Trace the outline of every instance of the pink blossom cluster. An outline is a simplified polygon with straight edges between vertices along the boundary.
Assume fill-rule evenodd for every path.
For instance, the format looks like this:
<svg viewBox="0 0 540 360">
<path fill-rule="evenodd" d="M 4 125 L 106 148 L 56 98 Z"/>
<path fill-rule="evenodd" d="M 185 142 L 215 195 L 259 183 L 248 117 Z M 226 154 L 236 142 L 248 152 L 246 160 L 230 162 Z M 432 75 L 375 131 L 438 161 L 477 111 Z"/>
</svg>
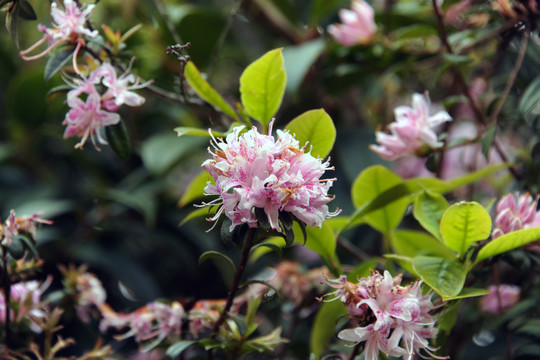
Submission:
<svg viewBox="0 0 540 360">
<path fill-rule="evenodd" d="M 15 211 L 11 209 L 10 214 L 4 224 L 0 224 L 0 244 L 8 246 L 13 242 L 14 237 L 22 233 L 28 233 L 35 241 L 37 234 L 37 223 L 48 224 L 52 224 L 52 221 L 46 220 L 39 217 L 42 214 L 36 213 L 30 216 L 18 217 L 15 216 Z"/>
<path fill-rule="evenodd" d="M 377 27 L 374 18 L 374 10 L 368 3 L 362 0 L 353 0 L 351 4 L 351 9 L 340 9 L 339 14 L 341 24 L 333 24 L 328 27 L 328 31 L 333 38 L 342 45 L 349 47 L 361 44 L 368 44 L 372 39 L 377 30 Z"/>
<path fill-rule="evenodd" d="M 113 66 L 109 62 L 105 62 L 93 71 L 87 77 L 71 79 L 70 85 L 74 88 L 67 95 L 67 103 L 70 108 L 63 123 L 67 127 L 64 133 L 64 138 L 76 136 L 81 138 L 80 142 L 76 144 L 74 148 L 82 148 L 89 137 L 98 151 L 96 140 L 101 144 L 107 144 L 100 131 L 103 127 L 116 124 L 120 121 L 120 115 L 116 113 L 122 105 L 139 106 L 145 102 L 144 98 L 133 91 L 148 86 L 150 82 L 140 84 L 140 80 L 128 71 L 119 76 Z"/>
<path fill-rule="evenodd" d="M 226 299 L 217 299 L 215 300 L 200 300 L 195 303 L 188 313 L 189 326 L 190 332 L 194 338 L 198 338 L 200 333 L 212 329 L 215 323 L 218 319 L 226 304 Z M 237 313 L 237 306 L 233 305 L 232 309 L 228 312 L 233 315 Z"/>
<path fill-rule="evenodd" d="M 165 339 L 170 336 L 179 336 L 181 333 L 185 311 L 182 305 L 178 302 L 173 302 L 169 304 L 158 302 L 153 302 L 131 313 L 117 313 L 105 304 L 101 305 L 103 318 L 100 324 L 100 330 L 105 331 L 110 328 L 121 329 L 128 328 L 128 331 L 116 338 L 120 340 L 133 337 L 139 344 L 152 339 L 157 343 Z"/>
<path fill-rule="evenodd" d="M 492 240 L 501 236 L 518 230 L 536 227 L 540 227 L 540 213 L 537 209 L 538 198 L 534 198 L 528 193 L 520 195 L 516 193 L 514 194 L 508 194 L 501 198 L 498 203 L 496 209 L 496 215 L 494 224 L 495 228 L 492 233 Z"/>
<path fill-rule="evenodd" d="M 384 276 L 375 271 L 371 276 L 361 279 L 356 283 L 348 282 L 345 276 L 327 282 L 327 284 L 335 288 L 334 292 L 324 295 L 327 301 L 338 300 L 347 305 L 349 312 L 357 326 L 355 328 L 342 330 L 337 336 L 341 339 L 358 343 L 365 341 L 364 354 L 366 360 L 378 360 L 380 350 L 388 356 L 402 357 L 404 359 L 410 359 L 421 350 L 431 356 L 436 357 L 432 352 L 436 349 L 429 346 L 428 340 L 436 337 L 435 319 L 429 312 L 434 309 L 431 299 L 431 294 L 423 295 L 420 280 L 405 287 L 401 286 L 401 275 L 393 278 L 388 271 L 384 271 Z"/>
<path fill-rule="evenodd" d="M 0 323 L 5 323 L 6 319 L 6 308 L 8 302 L 10 309 L 9 314 L 11 322 L 17 324 L 26 323 L 31 330 L 36 333 L 40 333 L 42 330 L 34 320 L 45 319 L 48 313 L 46 308 L 46 304 L 41 300 L 42 296 L 45 291 L 51 284 L 52 278 L 48 278 L 45 282 L 41 283 L 35 280 L 24 282 L 15 283 L 10 286 L 10 298 L 7 303 L 3 291 L 0 291 Z"/>
<path fill-rule="evenodd" d="M 371 145 L 370 149 L 377 153 L 383 159 L 392 161 L 402 156 L 411 155 L 421 156 L 426 154 L 431 149 L 439 148 L 444 144 L 438 140 L 437 135 L 434 130 L 438 126 L 452 119 L 446 111 L 440 111 L 430 117 L 430 107 L 426 96 L 417 93 L 412 96 L 412 107 L 406 106 L 398 106 L 394 111 L 396 121 L 389 125 L 389 133 L 378 131 L 375 138 L 379 145 Z"/>
<path fill-rule="evenodd" d="M 334 198 L 328 195 L 328 191 L 335 179 L 320 179 L 326 170 L 333 170 L 328 161 L 324 162 L 319 158 L 315 158 L 309 153 L 305 153 L 305 147 L 299 148 L 299 142 L 289 132 L 277 130 L 277 141 L 272 136 L 259 134 L 255 127 L 242 134 L 243 126 L 238 126 L 227 136 L 225 142 L 221 139 L 217 140 L 212 136 L 215 152 L 209 151 L 213 157 L 202 164 L 213 177 L 215 185 L 209 182 L 205 188 L 206 195 L 216 195 L 220 197 L 201 206 L 221 205 L 216 214 L 210 221 L 216 221 L 223 212 L 232 221 L 231 230 L 238 225 L 247 224 L 253 228 L 258 227 L 259 220 L 255 213 L 255 207 L 263 210 L 271 227 L 278 231 L 282 230 L 279 221 L 280 212 L 288 212 L 309 226 L 320 226 L 325 219 L 337 215 L 339 211 L 329 212 L 327 204 Z"/>
<path fill-rule="evenodd" d="M 487 288 L 491 292 L 483 297 L 482 298 L 480 304 L 482 311 L 494 315 L 499 315 L 504 313 L 516 305 L 519 300 L 521 291 L 520 287 L 515 285 L 502 284 L 500 285 L 492 285 Z"/>
<path fill-rule="evenodd" d="M 323 268 L 317 268 L 306 271 L 300 263 L 293 261 L 283 261 L 274 268 L 269 268 L 266 270 L 272 274 L 262 281 L 272 286 L 277 291 L 279 296 L 287 300 L 292 302 L 297 306 L 301 305 L 315 286 L 323 281 Z M 250 286 L 249 289 L 235 300 L 235 304 L 241 304 L 245 302 L 250 298 L 259 298 L 273 291 L 272 288 L 264 284 L 257 283 Z"/>
<path fill-rule="evenodd" d="M 75 308 L 78 316 L 83 322 L 90 322 L 90 312 L 94 309 L 100 309 L 105 302 L 107 296 L 104 288 L 100 280 L 92 273 L 85 272 L 77 277 L 76 288 L 77 295 Z"/>
<path fill-rule="evenodd" d="M 52 2 L 51 7 L 51 15 L 54 21 L 52 28 L 48 28 L 41 24 L 37 27 L 45 35 L 36 43 L 29 48 L 20 52 L 20 56 L 25 60 L 34 60 L 43 57 L 59 44 L 67 42 L 77 44 L 73 56 L 73 66 L 76 72 L 79 73 L 76 63 L 77 55 L 81 47 L 86 42 L 84 36 L 91 38 L 95 38 L 98 34 L 98 30 L 92 30 L 87 27 L 89 17 L 94 8 L 95 4 L 90 4 L 85 7 L 79 5 L 78 1 L 70 0 L 64 0 L 64 4 L 65 10 L 59 9 L 57 2 Z M 27 55 L 46 42 L 50 45 L 42 52 L 31 57 Z"/>
</svg>

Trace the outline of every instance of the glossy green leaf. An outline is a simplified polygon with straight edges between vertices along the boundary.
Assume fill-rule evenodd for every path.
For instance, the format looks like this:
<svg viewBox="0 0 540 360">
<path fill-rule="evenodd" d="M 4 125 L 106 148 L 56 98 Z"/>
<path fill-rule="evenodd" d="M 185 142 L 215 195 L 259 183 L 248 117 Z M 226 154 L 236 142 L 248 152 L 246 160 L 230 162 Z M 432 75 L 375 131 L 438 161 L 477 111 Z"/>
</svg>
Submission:
<svg viewBox="0 0 540 360">
<path fill-rule="evenodd" d="M 204 217 L 209 218 L 213 217 L 216 212 L 217 207 L 209 208 L 211 207 L 202 207 L 204 208 L 199 208 L 189 213 L 186 217 L 182 219 L 178 226 L 182 226 L 188 222 L 194 219 Z M 208 228 L 210 228 L 214 224 L 209 222 L 209 224 Z"/>
<path fill-rule="evenodd" d="M 211 175 L 207 171 L 203 171 L 194 178 L 187 187 L 181 197 L 178 203 L 178 207 L 182 207 L 193 202 L 193 201 L 204 197 L 204 189 L 209 181 L 213 180 Z"/>
<path fill-rule="evenodd" d="M 441 234 L 446 245 L 457 252 L 461 255 L 465 253 L 472 243 L 488 238 L 491 232 L 491 218 L 488 212 L 479 204 L 475 202 L 460 202 L 449 207 L 443 215 L 441 222 Z"/>
<path fill-rule="evenodd" d="M 220 260 L 229 265 L 233 273 L 236 273 L 236 267 L 233 261 L 226 255 L 220 252 L 212 250 L 204 252 L 201 256 L 200 256 L 198 261 L 199 265 L 203 263 L 205 261 L 212 258 L 215 259 Z"/>
<path fill-rule="evenodd" d="M 286 246 L 285 239 L 279 236 L 272 236 L 264 239 L 264 247 L 261 243 L 261 246 L 254 246 L 251 252 L 250 256 L 249 261 L 253 263 L 265 254 L 270 252 L 276 249 L 266 244 L 272 244 L 277 247 L 283 248 Z"/>
<path fill-rule="evenodd" d="M 181 137 L 186 135 L 191 136 L 211 137 L 210 136 L 210 134 L 208 130 L 199 128 L 187 127 L 178 127 L 173 130 L 177 133 L 178 137 Z M 225 138 L 227 134 L 217 131 L 211 130 L 213 136 L 216 137 L 220 137 Z"/>
<path fill-rule="evenodd" d="M 168 347 L 166 351 L 166 355 L 172 358 L 176 358 L 177 356 L 181 355 L 182 352 L 192 345 L 197 343 L 197 341 L 193 340 L 182 340 L 175 343 Z"/>
<path fill-rule="evenodd" d="M 420 277 L 419 276 L 414 269 L 412 262 L 413 259 L 411 257 L 394 254 L 384 254 L 384 258 L 391 260 L 397 263 L 401 267 L 407 271 L 411 274 L 416 277 Z"/>
<path fill-rule="evenodd" d="M 285 89 L 286 83 L 286 75 L 284 67 L 284 62 L 281 48 L 268 52 L 252 63 L 245 69 L 240 78 L 240 91 L 242 103 L 248 115 L 255 119 L 265 126 L 268 125 L 279 108 L 281 104 Z"/>
<path fill-rule="evenodd" d="M 287 76 L 286 90 L 295 95 L 297 93 L 303 80 L 308 72 L 310 68 L 320 55 L 325 48 L 325 39 L 321 37 L 314 40 L 302 43 L 303 44 L 286 47 L 283 51 L 284 63 Z"/>
<path fill-rule="evenodd" d="M 240 121 L 236 113 L 233 109 L 211 86 L 203 77 L 195 65 L 191 61 L 186 64 L 184 71 L 184 75 L 186 80 L 192 88 L 197 94 L 201 98 L 236 121 Z"/>
<path fill-rule="evenodd" d="M 31 4 L 26 0 L 19 0 L 18 2 L 18 6 L 20 7 L 19 11 L 19 15 L 21 19 L 32 21 L 33 20 L 37 20 L 37 16 Z"/>
<path fill-rule="evenodd" d="M 283 252 L 282 248 L 285 247 L 272 242 L 265 241 L 265 242 L 260 243 L 252 247 L 251 251 L 252 253 L 258 249 L 258 248 L 265 247 L 278 253 L 280 257 L 281 255 L 282 257 Z"/>
<path fill-rule="evenodd" d="M 491 241 L 481 248 L 477 256 L 476 263 L 489 258 L 512 250 L 540 239 L 540 227 L 536 227 L 534 228 L 518 230 L 501 236 Z"/>
<path fill-rule="evenodd" d="M 155 135 L 144 142 L 141 149 L 141 157 L 146 168 L 155 175 L 162 175 L 183 158 L 192 154 L 195 148 L 208 143 L 206 139 L 199 137 L 186 137 L 178 138 L 176 135 L 167 133 Z"/>
<path fill-rule="evenodd" d="M 530 119 L 532 114 L 533 117 L 540 113 L 540 76 L 538 76 L 530 82 L 527 88 L 524 92 L 520 98 L 518 108 L 519 113 L 526 119 Z"/>
<path fill-rule="evenodd" d="M 308 151 L 312 146 L 311 156 L 325 158 L 333 148 L 336 137 L 336 129 L 332 120 L 328 114 L 322 109 L 308 111 L 300 115 L 287 124 L 285 129 L 289 130 L 292 135 L 293 133 L 301 146 L 307 143 L 306 147 Z"/>
<path fill-rule="evenodd" d="M 341 271 L 341 265 L 335 253 L 336 249 L 336 237 L 331 229 L 327 224 L 323 222 L 321 228 L 315 227 L 306 227 L 307 239 L 305 246 L 320 255 L 322 259 L 333 272 Z M 295 243 L 299 244 L 303 244 L 303 236 L 301 228 L 299 224 L 295 223 L 293 227 L 293 230 L 295 234 Z"/>
<path fill-rule="evenodd" d="M 358 207 L 356 211 L 350 217 L 348 227 L 357 222 L 362 220 L 364 216 L 404 197 L 408 197 L 416 195 L 426 189 L 436 193 L 446 193 L 454 190 L 462 186 L 472 183 L 492 174 L 492 173 L 506 168 L 510 165 L 505 163 L 487 167 L 483 169 L 449 181 L 444 181 L 434 178 L 415 178 L 404 181 L 386 190 L 371 200 Z"/>
<path fill-rule="evenodd" d="M 120 158 L 124 160 L 128 160 L 131 156 L 132 152 L 131 142 L 124 121 L 120 120 L 119 124 L 112 125 L 105 127 L 105 133 L 108 141 L 111 148 Z"/>
<path fill-rule="evenodd" d="M 371 202 L 386 191 L 403 182 L 403 180 L 397 175 L 383 166 L 377 165 L 366 169 L 357 177 L 352 186 L 352 200 L 355 207 L 359 208 Z M 402 219 L 409 204 L 409 197 L 402 197 L 395 201 L 388 202 L 385 206 L 364 215 L 366 223 L 383 233 L 389 233 L 398 226 Z"/>
<path fill-rule="evenodd" d="M 443 297 L 443 300 L 447 301 L 461 299 L 473 297 L 477 297 L 486 295 L 490 293 L 490 290 L 477 288 L 463 288 L 461 292 L 457 295 L 455 296 L 451 296 Z"/>
<path fill-rule="evenodd" d="M 391 241 L 392 247 L 397 254 L 409 257 L 413 257 L 421 255 L 428 255 L 440 257 L 447 259 L 455 259 L 456 257 L 454 252 L 434 237 L 422 231 L 410 230 L 396 230 L 391 237 Z"/>
<path fill-rule="evenodd" d="M 359 278 L 367 277 L 371 275 L 371 271 L 375 269 L 380 260 L 376 258 L 371 258 L 362 262 L 352 270 L 347 273 L 347 280 L 351 282 L 357 282 Z"/>
<path fill-rule="evenodd" d="M 53 56 L 49 58 L 45 66 L 44 73 L 44 79 L 48 82 L 52 77 L 54 75 L 72 58 L 74 52 L 74 48 L 70 47 L 70 48 L 63 49 L 55 53 Z"/>
<path fill-rule="evenodd" d="M 461 293 L 464 285 L 467 273 L 465 266 L 463 264 L 446 259 L 437 257 L 425 256 L 417 256 L 412 261 L 413 267 L 420 278 L 442 297 L 453 297 Z"/>
<path fill-rule="evenodd" d="M 424 191 L 416 196 L 414 204 L 413 215 L 424 228 L 439 240 L 443 240 L 440 231 L 440 222 L 443 214 L 448 207 L 448 203 L 442 195 L 428 191 Z"/>
<path fill-rule="evenodd" d="M 310 336 L 310 351 L 313 359 L 318 360 L 321 358 L 329 344 L 336 337 L 335 330 L 337 321 L 340 316 L 345 314 L 348 312 L 346 306 L 342 303 L 338 301 L 333 301 L 331 302 L 327 302 L 322 304 L 315 317 Z"/>
</svg>

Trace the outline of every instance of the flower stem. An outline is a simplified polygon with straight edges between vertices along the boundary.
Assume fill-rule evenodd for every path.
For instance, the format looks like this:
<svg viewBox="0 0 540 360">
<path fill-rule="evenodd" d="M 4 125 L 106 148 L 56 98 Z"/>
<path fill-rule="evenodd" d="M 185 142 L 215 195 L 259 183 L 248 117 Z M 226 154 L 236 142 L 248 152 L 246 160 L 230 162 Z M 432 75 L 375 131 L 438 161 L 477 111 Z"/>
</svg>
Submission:
<svg viewBox="0 0 540 360">
<path fill-rule="evenodd" d="M 240 263 L 234 277 L 233 283 L 228 295 L 227 302 L 218 319 L 214 324 L 212 331 L 211 338 L 215 338 L 220 327 L 224 322 L 233 304 L 234 299 L 237 293 L 240 286 L 240 281 L 246 267 L 249 257 L 253 242 L 254 237 L 256 230 L 255 228 L 249 228 L 243 248 Z"/>
<path fill-rule="evenodd" d="M 11 285 L 8 270 L 7 248 L 1 245 L 2 253 L 2 288 L 4 293 L 5 305 L 5 315 L 4 313 L 5 321 L 4 325 L 5 329 L 5 345 L 8 350 L 11 344 L 11 335 L 10 326 L 11 328 L 10 319 L 10 299 Z"/>
</svg>

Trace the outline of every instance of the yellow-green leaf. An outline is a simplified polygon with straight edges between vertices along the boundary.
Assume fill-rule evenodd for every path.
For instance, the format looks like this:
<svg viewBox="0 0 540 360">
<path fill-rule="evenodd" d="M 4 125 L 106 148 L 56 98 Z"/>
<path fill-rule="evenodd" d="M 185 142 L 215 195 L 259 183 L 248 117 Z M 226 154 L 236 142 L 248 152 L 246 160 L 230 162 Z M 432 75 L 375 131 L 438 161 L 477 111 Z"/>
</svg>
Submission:
<svg viewBox="0 0 540 360">
<path fill-rule="evenodd" d="M 322 109 L 308 111 L 298 116 L 286 125 L 285 129 L 289 130 L 292 133 L 302 146 L 308 142 L 307 147 L 308 151 L 312 146 L 311 154 L 315 157 L 325 158 L 333 148 L 336 137 L 336 130 L 333 122 L 330 116 Z"/>
</svg>

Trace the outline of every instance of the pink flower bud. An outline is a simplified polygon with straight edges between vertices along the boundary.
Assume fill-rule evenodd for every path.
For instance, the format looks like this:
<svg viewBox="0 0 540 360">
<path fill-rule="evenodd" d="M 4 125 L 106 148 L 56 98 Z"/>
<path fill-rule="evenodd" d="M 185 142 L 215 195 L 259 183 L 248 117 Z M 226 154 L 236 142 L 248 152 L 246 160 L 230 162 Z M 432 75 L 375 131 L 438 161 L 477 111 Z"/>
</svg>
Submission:
<svg viewBox="0 0 540 360">
<path fill-rule="evenodd" d="M 482 298 L 480 304 L 482 311 L 483 311 L 489 314 L 498 315 L 503 313 L 507 311 L 513 307 L 519 301 L 520 295 L 520 287 L 513 285 L 509 285 L 503 284 L 498 286 L 494 285 L 489 286 L 488 288 L 491 292 Z"/>
<path fill-rule="evenodd" d="M 345 46 L 349 47 L 360 44 L 368 44 L 377 30 L 377 27 L 374 20 L 374 10 L 369 4 L 362 0 L 353 0 L 351 6 L 351 10 L 347 9 L 343 9 L 339 11 L 339 16 L 342 23 L 330 25 L 328 31 L 336 41 Z"/>
</svg>

